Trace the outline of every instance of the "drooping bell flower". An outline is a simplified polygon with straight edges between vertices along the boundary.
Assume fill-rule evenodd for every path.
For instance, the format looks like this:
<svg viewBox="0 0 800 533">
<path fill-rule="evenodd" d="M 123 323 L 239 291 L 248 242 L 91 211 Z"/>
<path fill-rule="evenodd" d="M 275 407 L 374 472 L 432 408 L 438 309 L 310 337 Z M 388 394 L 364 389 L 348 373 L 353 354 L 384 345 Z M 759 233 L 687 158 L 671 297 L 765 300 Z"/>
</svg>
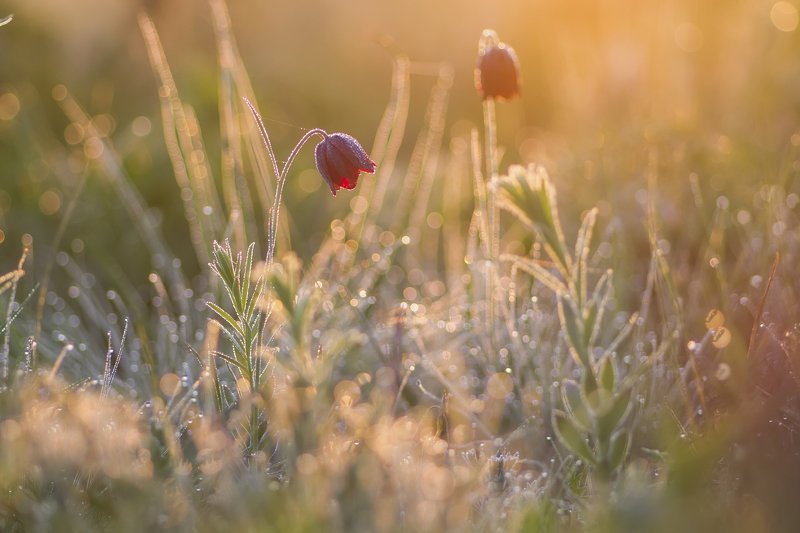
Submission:
<svg viewBox="0 0 800 533">
<path fill-rule="evenodd" d="M 361 172 L 373 174 L 376 169 L 376 164 L 371 161 L 363 147 L 352 136 L 342 133 L 326 134 L 322 141 L 315 147 L 315 160 L 317 169 L 328 184 L 333 195 L 341 188 L 350 190 L 355 188 Z"/>
<path fill-rule="evenodd" d="M 499 41 L 497 34 L 491 30 L 485 30 L 480 41 L 479 52 L 475 74 L 475 82 L 476 88 L 483 99 L 492 99 L 507 100 L 519 96 L 521 79 L 519 63 L 516 54 L 512 48 Z"/>
</svg>

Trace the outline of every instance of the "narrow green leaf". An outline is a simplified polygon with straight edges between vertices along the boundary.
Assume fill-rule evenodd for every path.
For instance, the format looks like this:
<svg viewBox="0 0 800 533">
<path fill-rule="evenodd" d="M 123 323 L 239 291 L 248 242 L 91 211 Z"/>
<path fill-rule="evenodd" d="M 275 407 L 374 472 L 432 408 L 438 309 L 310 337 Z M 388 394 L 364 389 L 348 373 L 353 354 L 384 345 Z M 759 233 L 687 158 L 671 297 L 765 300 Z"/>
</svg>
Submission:
<svg viewBox="0 0 800 533">
<path fill-rule="evenodd" d="M 592 400 L 596 400 L 596 396 L 599 386 L 592 366 L 584 368 L 586 369 L 582 378 L 582 382 L 583 396 L 589 407 L 591 409 Z"/>
<path fill-rule="evenodd" d="M 238 338 L 228 329 L 221 324 L 220 324 L 220 332 L 230 341 L 233 348 L 235 352 L 241 353 L 245 353 L 244 347 L 242 341 L 243 337 Z"/>
<path fill-rule="evenodd" d="M 597 433 L 599 438 L 606 440 L 611 434 L 617 430 L 624 421 L 631 408 L 632 389 L 628 388 L 608 401 L 604 410 L 595 413 L 597 425 Z"/>
<path fill-rule="evenodd" d="M 631 432 L 621 431 L 612 436 L 607 459 L 607 463 L 611 472 L 617 471 L 622 465 L 627 456 L 631 441 Z"/>
<path fill-rule="evenodd" d="M 567 288 L 559 279 L 536 261 L 530 258 L 509 254 L 500 255 L 500 261 L 508 261 L 512 262 L 512 266 L 520 269 L 526 272 L 557 294 L 567 294 Z"/>
<path fill-rule="evenodd" d="M 590 302 L 591 309 L 594 316 L 591 319 L 591 325 L 586 324 L 586 332 L 589 336 L 586 345 L 593 346 L 596 341 L 602 326 L 605 311 L 612 295 L 613 287 L 612 279 L 613 271 L 609 269 L 604 274 L 598 281 L 594 289 Z"/>
<path fill-rule="evenodd" d="M 606 349 L 603 355 L 612 355 L 618 346 L 625 340 L 632 330 L 637 321 L 639 317 L 638 313 L 633 313 L 625 325 Z"/>
<path fill-rule="evenodd" d="M 566 380 L 561 384 L 562 399 L 569 415 L 580 429 L 587 432 L 592 429 L 593 423 L 586 406 L 583 400 L 580 387 L 577 382 L 570 380 Z"/>
<path fill-rule="evenodd" d="M 217 369 L 216 362 L 210 357 L 207 365 L 212 381 L 215 405 L 218 413 L 222 413 L 224 408 L 222 386 L 219 377 L 219 373 Z"/>
<path fill-rule="evenodd" d="M 212 351 L 211 354 L 222 359 L 228 363 L 238 368 L 243 371 L 247 370 L 245 367 L 240 361 L 221 352 L 216 351 Z"/>
<path fill-rule="evenodd" d="M 573 423 L 568 415 L 561 411 L 553 410 L 553 425 L 557 436 L 563 445 L 574 454 L 591 464 L 595 464 L 596 461 L 586 439 L 585 434 L 580 431 Z"/>
<path fill-rule="evenodd" d="M 214 268 L 224 285 L 231 286 L 235 283 L 234 271 L 232 261 L 232 254 L 229 242 L 225 241 L 222 245 L 216 242 L 214 243 L 213 252 L 214 260 L 213 264 Z"/>
<path fill-rule="evenodd" d="M 242 274 L 242 285 L 241 294 L 245 301 L 243 306 L 243 311 L 248 307 L 247 302 L 250 295 L 250 289 L 252 270 L 255 243 L 251 243 L 248 247 L 245 260 L 244 268 Z"/>
<path fill-rule="evenodd" d="M 259 278 L 254 287 L 253 292 L 247 303 L 245 310 L 245 316 L 254 316 L 256 306 L 263 295 L 264 283 L 263 278 Z"/>
<path fill-rule="evenodd" d="M 573 273 L 573 281 L 576 287 L 576 291 L 579 301 L 579 307 L 582 307 L 583 303 L 587 301 L 587 274 L 588 268 L 587 261 L 594 227 L 596 221 L 597 207 L 591 209 L 584 215 L 581 227 L 577 235 L 574 254 L 575 260 L 575 267 Z"/>
<path fill-rule="evenodd" d="M 563 331 L 565 331 L 570 351 L 577 362 L 589 372 L 591 371 L 591 361 L 588 349 L 584 342 L 582 323 L 571 299 L 568 296 L 558 295 L 558 312 Z"/>
<path fill-rule="evenodd" d="M 610 356 L 607 355 L 602 357 L 598 365 L 597 375 L 599 383 L 606 391 L 611 392 L 614 390 L 616 379 L 616 374 L 612 359 Z"/>
<path fill-rule="evenodd" d="M 232 316 L 219 306 L 213 302 L 208 301 L 210 302 L 206 302 L 207 306 L 213 310 L 218 316 L 233 328 L 235 329 L 238 334 L 244 337 L 244 333 L 239 323 Z"/>
</svg>

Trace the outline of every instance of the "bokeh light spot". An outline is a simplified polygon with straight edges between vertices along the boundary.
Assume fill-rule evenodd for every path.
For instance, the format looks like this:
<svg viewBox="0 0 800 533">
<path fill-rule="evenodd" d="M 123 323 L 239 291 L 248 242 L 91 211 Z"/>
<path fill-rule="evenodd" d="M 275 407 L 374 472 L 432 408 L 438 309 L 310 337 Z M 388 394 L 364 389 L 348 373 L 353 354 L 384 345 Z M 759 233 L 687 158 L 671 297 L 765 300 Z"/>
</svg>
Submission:
<svg viewBox="0 0 800 533">
<path fill-rule="evenodd" d="M 52 90 L 52 96 L 55 101 L 63 101 L 68 95 L 66 87 L 61 84 L 57 84 L 59 85 L 54 86 Z"/>
<path fill-rule="evenodd" d="M 138 116 L 132 121 L 131 126 L 131 131 L 135 136 L 140 137 L 145 137 L 151 132 L 152 128 L 151 121 L 145 116 Z"/>
<path fill-rule="evenodd" d="M 715 347 L 719 349 L 725 348 L 731 342 L 732 336 L 729 330 L 725 327 L 721 327 L 716 330 L 712 338 L 712 342 Z"/>
<path fill-rule="evenodd" d="M 711 309 L 708 313 L 705 320 L 705 325 L 707 329 L 715 329 L 720 327 L 724 325 L 725 321 L 724 314 L 720 310 L 716 309 Z"/>
<path fill-rule="evenodd" d="M 403 297 L 407 300 L 413 300 L 417 298 L 417 292 L 415 288 L 411 287 L 406 287 L 403 291 Z"/>
<path fill-rule="evenodd" d="M 74 122 L 69 124 L 65 127 L 64 133 L 64 137 L 66 142 L 71 145 L 76 145 L 82 142 L 84 139 L 85 132 L 83 127 L 79 124 Z"/>
<path fill-rule="evenodd" d="M 352 198 L 350 202 L 350 207 L 351 211 L 355 214 L 363 214 L 367 209 L 369 204 L 366 198 L 362 196 L 358 195 Z"/>
<path fill-rule="evenodd" d="M 725 381 L 730 377 L 731 373 L 731 369 L 729 365 L 725 363 L 720 363 L 717 368 L 715 373 L 715 377 L 720 381 Z"/>
<path fill-rule="evenodd" d="M 91 137 L 87 139 L 84 145 L 84 152 L 85 156 L 89 159 L 98 159 L 103 155 L 104 147 L 102 141 L 97 137 Z"/>
<path fill-rule="evenodd" d="M 92 124 L 100 136 L 108 136 L 112 134 L 115 128 L 116 123 L 112 116 L 108 114 L 100 114 L 92 117 Z"/>
<path fill-rule="evenodd" d="M 778 30 L 785 32 L 791 32 L 796 29 L 800 20 L 800 15 L 798 14 L 798 10 L 792 3 L 785 1 L 780 1 L 773 4 L 770 13 L 770 17 L 773 24 Z"/>
<path fill-rule="evenodd" d="M 57 192 L 51 189 L 44 192 L 40 195 L 38 203 L 41 211 L 46 215 L 54 215 L 60 210 L 61 204 L 61 197 Z"/>
<path fill-rule="evenodd" d="M 436 229 L 440 228 L 443 224 L 443 217 L 440 213 L 436 212 L 431 212 L 427 217 L 426 221 L 428 226 L 432 229 Z"/>
<path fill-rule="evenodd" d="M 0 120 L 8 121 L 13 119 L 18 113 L 20 109 L 20 102 L 16 95 L 10 92 L 8 92 L 0 96 Z"/>
<path fill-rule="evenodd" d="M 176 390 L 180 382 L 180 378 L 176 374 L 172 373 L 167 373 L 162 376 L 159 381 L 159 387 L 162 393 L 166 396 L 173 396 L 176 392 Z"/>
</svg>

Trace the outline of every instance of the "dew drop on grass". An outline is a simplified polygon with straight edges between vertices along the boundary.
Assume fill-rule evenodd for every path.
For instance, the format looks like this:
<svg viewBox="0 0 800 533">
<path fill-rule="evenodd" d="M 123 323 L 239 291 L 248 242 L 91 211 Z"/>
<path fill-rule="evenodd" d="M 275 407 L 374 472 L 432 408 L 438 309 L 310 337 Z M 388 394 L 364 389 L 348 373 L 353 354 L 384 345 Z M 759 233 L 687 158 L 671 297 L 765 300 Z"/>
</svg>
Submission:
<svg viewBox="0 0 800 533">
<path fill-rule="evenodd" d="M 721 349 L 726 347 L 731 342 L 732 336 L 729 330 L 725 327 L 721 327 L 714 331 L 712 338 L 712 343 L 716 348 Z"/>
<path fill-rule="evenodd" d="M 708 329 L 714 329 L 719 328 L 723 326 L 725 322 L 725 316 L 720 310 L 716 309 L 711 309 L 706 316 L 705 321 L 705 327 Z"/>
</svg>

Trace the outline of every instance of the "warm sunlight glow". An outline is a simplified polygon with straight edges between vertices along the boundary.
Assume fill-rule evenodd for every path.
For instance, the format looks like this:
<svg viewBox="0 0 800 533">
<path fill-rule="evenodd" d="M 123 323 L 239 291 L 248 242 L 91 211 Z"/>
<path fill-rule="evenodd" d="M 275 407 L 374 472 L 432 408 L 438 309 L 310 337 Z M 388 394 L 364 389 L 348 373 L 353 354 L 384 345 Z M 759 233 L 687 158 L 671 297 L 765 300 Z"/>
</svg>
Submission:
<svg viewBox="0 0 800 533">
<path fill-rule="evenodd" d="M 432 1 L 8 0 L 0 20 L 0 531 L 441 532 L 791 531 L 800 520 L 800 197 L 800 0 L 438 0 Z"/>
</svg>

